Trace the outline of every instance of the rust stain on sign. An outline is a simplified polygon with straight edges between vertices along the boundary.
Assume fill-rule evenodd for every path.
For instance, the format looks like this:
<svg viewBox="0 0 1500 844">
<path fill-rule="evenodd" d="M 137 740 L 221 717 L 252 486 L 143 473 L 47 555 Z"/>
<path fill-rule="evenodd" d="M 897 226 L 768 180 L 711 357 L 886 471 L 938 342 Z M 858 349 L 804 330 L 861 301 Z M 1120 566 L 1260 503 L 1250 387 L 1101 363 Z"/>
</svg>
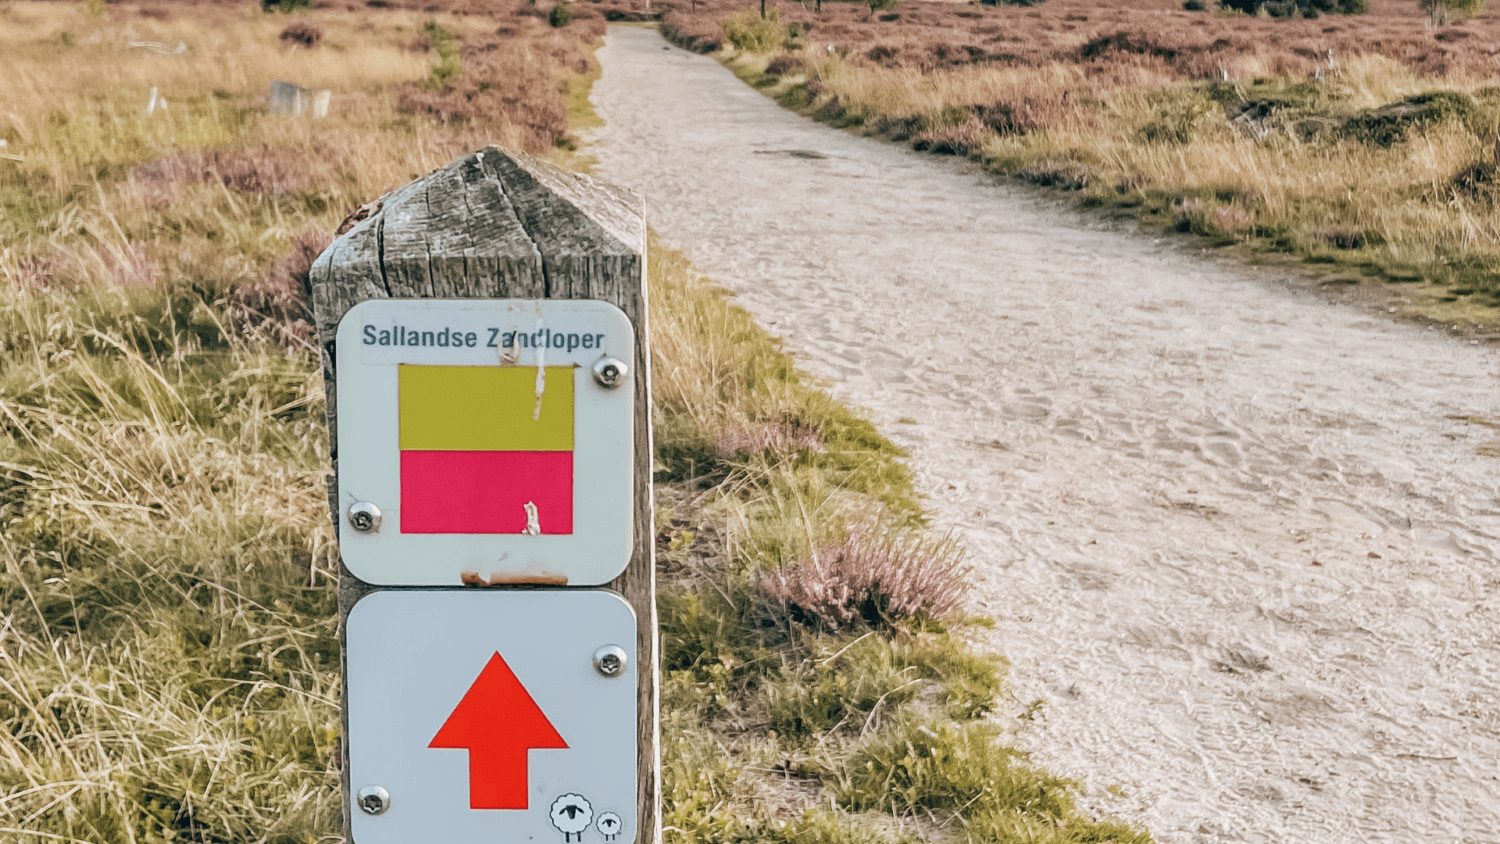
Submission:
<svg viewBox="0 0 1500 844">
<path fill-rule="evenodd" d="M 563 586 L 569 584 L 567 575 L 535 571 L 513 572 L 493 572 L 487 579 L 473 571 L 461 572 L 462 586 L 479 588 L 508 585 L 538 585 Z"/>
</svg>

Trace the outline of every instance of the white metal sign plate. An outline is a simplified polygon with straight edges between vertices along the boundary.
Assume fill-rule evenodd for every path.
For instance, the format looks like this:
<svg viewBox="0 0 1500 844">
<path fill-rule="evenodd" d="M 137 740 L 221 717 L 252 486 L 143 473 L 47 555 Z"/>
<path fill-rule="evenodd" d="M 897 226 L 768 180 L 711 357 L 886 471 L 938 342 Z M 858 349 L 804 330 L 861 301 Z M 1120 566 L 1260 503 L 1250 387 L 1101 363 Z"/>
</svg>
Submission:
<svg viewBox="0 0 1500 844">
<path fill-rule="evenodd" d="M 349 781 L 353 793 L 379 787 L 389 797 L 378 814 L 349 806 L 354 844 L 545 842 L 549 844 L 633 844 L 636 838 L 637 680 L 635 615 L 615 593 L 595 590 L 458 591 L 380 591 L 360 599 L 349 614 L 347 630 Z M 621 670 L 609 677 L 594 664 L 599 652 L 623 654 Z"/>
<path fill-rule="evenodd" d="M 442 585 L 515 583 L 598 586 L 621 574 L 628 562 L 632 543 L 635 345 L 632 325 L 619 308 L 594 300 L 383 300 L 360 302 L 342 318 L 336 343 L 339 533 L 343 561 L 359 579 L 378 585 Z"/>
</svg>

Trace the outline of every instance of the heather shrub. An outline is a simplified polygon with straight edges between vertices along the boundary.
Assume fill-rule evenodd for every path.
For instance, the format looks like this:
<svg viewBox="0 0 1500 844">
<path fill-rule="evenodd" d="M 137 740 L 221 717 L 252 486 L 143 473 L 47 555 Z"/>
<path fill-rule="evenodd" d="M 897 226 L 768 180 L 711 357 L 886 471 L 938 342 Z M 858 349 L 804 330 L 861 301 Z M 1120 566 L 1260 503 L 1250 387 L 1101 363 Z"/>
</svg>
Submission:
<svg viewBox="0 0 1500 844">
<path fill-rule="evenodd" d="M 284 150 L 262 146 L 233 150 L 191 150 L 145 163 L 134 168 L 128 178 L 132 188 L 147 207 L 161 209 L 176 199 L 176 185 L 216 181 L 233 190 L 279 197 L 305 188 L 328 175 L 327 168 L 320 163 Z"/>
<path fill-rule="evenodd" d="M 785 30 L 780 21 L 780 11 L 772 7 L 763 18 L 753 9 L 747 8 L 733 14 L 722 23 L 723 39 L 739 50 L 752 53 L 763 53 L 778 49 L 785 37 Z"/>
<path fill-rule="evenodd" d="M 566 26 L 571 22 L 573 15 L 568 5 L 564 2 L 557 2 L 550 10 L 547 18 L 549 25 L 555 28 L 560 28 Z"/>
<path fill-rule="evenodd" d="M 489 48 L 490 42 L 477 42 L 466 50 L 460 66 L 462 73 L 445 80 L 442 88 L 411 84 L 397 92 L 396 108 L 407 113 L 428 115 L 440 121 L 480 132 L 509 146 L 517 146 L 534 155 L 569 143 L 567 105 L 559 95 L 554 75 L 560 61 L 539 42 L 522 42 L 502 50 Z"/>
<path fill-rule="evenodd" d="M 1263 13 L 1272 17 L 1288 18 L 1293 17 L 1316 17 L 1320 14 L 1333 14 L 1354 15 L 1368 12 L 1368 0 L 1221 0 L 1222 6 L 1226 9 L 1252 15 Z"/>
<path fill-rule="evenodd" d="M 957 608 L 964 588 L 960 549 L 950 540 L 933 542 L 890 536 L 878 536 L 873 525 L 856 526 L 842 543 L 821 546 L 802 562 L 761 574 L 761 586 L 768 596 L 783 606 L 794 621 L 829 628 L 853 625 L 886 626 L 903 619 L 940 618 Z"/>
<path fill-rule="evenodd" d="M 122 243 L 118 244 L 101 244 L 95 251 L 98 263 L 103 269 L 102 276 L 106 283 L 129 288 L 147 288 L 155 285 L 159 268 L 157 262 L 142 243 Z"/>
<path fill-rule="evenodd" d="M 332 236 L 320 230 L 307 230 L 296 237 L 290 250 L 273 265 L 265 277 L 242 286 L 233 293 L 231 311 L 236 324 L 243 332 L 263 334 L 285 346 L 307 345 L 313 342 L 312 303 L 310 273 L 314 261 L 332 242 Z"/>
<path fill-rule="evenodd" d="M 1366 110 L 1343 125 L 1342 133 L 1346 136 L 1377 147 L 1389 147 L 1407 140 L 1414 134 L 1432 126 L 1450 122 L 1463 124 L 1471 129 L 1478 129 L 1483 115 L 1472 96 L 1455 91 L 1436 91 L 1418 95 L 1377 109 Z"/>
<path fill-rule="evenodd" d="M 806 67 L 805 61 L 799 56 L 789 53 L 783 53 L 772 58 L 768 63 L 765 71 L 767 75 L 782 76 L 802 72 Z"/>
<path fill-rule="evenodd" d="M 808 32 L 811 26 L 798 22 L 791 22 L 786 25 L 786 37 L 782 47 L 788 51 L 798 51 L 804 49 L 807 45 Z"/>
<path fill-rule="evenodd" d="M 280 33 L 279 40 L 309 48 L 321 42 L 324 36 L 324 31 L 321 26 L 306 20 L 298 20 L 289 25 Z"/>
<path fill-rule="evenodd" d="M 913 142 L 913 149 L 939 154 L 966 155 L 978 152 L 989 128 L 976 116 L 971 113 L 965 121 L 955 126 L 924 131 L 919 133 Z"/>
<path fill-rule="evenodd" d="M 975 106 L 974 115 L 986 128 L 1001 136 L 1023 135 L 1042 130 L 1053 124 L 1063 112 L 1063 103 L 1056 99 L 1046 99 L 1030 96 L 1022 96 Z"/>
<path fill-rule="evenodd" d="M 719 435 L 715 443 L 715 455 L 723 461 L 771 451 L 783 457 L 794 457 L 800 452 L 822 452 L 821 432 L 817 427 L 793 420 L 780 422 L 765 423 L 731 431 Z"/>
<path fill-rule="evenodd" d="M 0 266 L 0 278 L 6 279 L 14 286 L 24 290 L 42 291 L 51 289 L 63 283 L 62 262 L 58 257 L 50 255 L 25 255 L 13 259 L 8 266 Z"/>
<path fill-rule="evenodd" d="M 1050 187 L 1068 191 L 1082 191 L 1094 182 L 1094 174 L 1088 166 L 1081 163 L 1068 160 L 1048 157 L 1024 163 L 1014 171 L 1014 175 L 1023 181 L 1043 187 Z"/>
<path fill-rule="evenodd" d="M 687 15 L 675 9 L 661 15 L 661 37 L 691 52 L 712 52 L 724 45 L 724 30 L 711 18 Z"/>
<path fill-rule="evenodd" d="M 1252 232 L 1256 219 L 1254 212 L 1237 203 L 1225 204 L 1210 203 L 1198 198 L 1189 198 L 1181 201 L 1175 209 L 1174 226 L 1180 232 L 1197 234 L 1201 236 L 1232 240 Z"/>
</svg>

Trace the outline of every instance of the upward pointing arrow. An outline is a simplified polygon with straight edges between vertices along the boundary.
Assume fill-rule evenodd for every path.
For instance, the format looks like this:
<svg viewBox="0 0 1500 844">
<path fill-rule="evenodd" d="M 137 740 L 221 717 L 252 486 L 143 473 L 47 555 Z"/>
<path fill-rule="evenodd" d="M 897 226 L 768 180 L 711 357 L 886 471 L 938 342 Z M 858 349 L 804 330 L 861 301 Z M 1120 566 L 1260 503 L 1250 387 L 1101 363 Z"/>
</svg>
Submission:
<svg viewBox="0 0 1500 844">
<path fill-rule="evenodd" d="M 497 651 L 489 661 L 430 743 L 429 748 L 461 748 L 469 750 L 469 781 L 470 807 L 474 809 L 528 809 L 528 752 L 532 749 L 567 749 L 566 743 Z"/>
</svg>

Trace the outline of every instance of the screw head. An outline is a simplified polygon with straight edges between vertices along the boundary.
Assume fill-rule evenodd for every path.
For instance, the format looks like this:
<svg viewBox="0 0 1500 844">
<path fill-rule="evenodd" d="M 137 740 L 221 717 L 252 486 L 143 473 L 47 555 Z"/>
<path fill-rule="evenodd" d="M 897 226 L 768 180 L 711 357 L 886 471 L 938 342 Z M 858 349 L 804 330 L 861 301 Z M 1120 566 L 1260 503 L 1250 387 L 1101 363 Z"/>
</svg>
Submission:
<svg viewBox="0 0 1500 844">
<path fill-rule="evenodd" d="M 604 357 L 595 363 L 592 370 L 595 381 L 603 388 L 612 389 L 621 385 L 628 374 L 628 366 L 624 362 L 614 358 Z"/>
<path fill-rule="evenodd" d="M 390 808 L 391 800 L 389 793 L 385 788 L 377 785 L 367 785 L 359 790 L 356 795 L 355 802 L 364 813 L 371 815 L 381 815 Z"/>
<path fill-rule="evenodd" d="M 360 501 L 353 504 L 349 507 L 347 515 L 350 525 L 357 531 L 364 533 L 378 532 L 383 517 L 378 507 L 372 503 Z"/>
<path fill-rule="evenodd" d="M 593 664 L 596 671 L 603 676 L 613 678 L 623 675 L 626 669 L 628 657 L 624 649 L 616 645 L 607 645 L 597 649 L 593 656 Z"/>
</svg>

